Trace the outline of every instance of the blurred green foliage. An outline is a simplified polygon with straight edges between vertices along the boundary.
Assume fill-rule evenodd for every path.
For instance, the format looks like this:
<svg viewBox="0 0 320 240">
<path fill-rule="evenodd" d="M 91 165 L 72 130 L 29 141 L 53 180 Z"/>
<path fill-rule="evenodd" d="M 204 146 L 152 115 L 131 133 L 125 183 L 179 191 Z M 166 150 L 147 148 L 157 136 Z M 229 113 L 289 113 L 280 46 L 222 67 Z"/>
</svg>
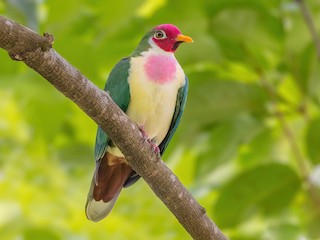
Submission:
<svg viewBox="0 0 320 240">
<path fill-rule="evenodd" d="M 5 15 L 39 32 L 49 32 L 55 36 L 55 49 L 97 85 L 102 88 L 110 70 L 119 59 L 131 53 L 144 33 L 152 27 L 161 23 L 173 23 L 195 40 L 194 45 L 182 45 L 177 52 L 177 57 L 189 77 L 190 89 L 186 110 L 177 133 L 164 157 L 172 169 L 206 209 L 208 213 L 231 239 L 282 239 L 320 239 L 320 170 L 320 113 L 320 70 L 315 47 L 296 1 L 282 0 L 183 0 L 124 0 L 120 1 L 76 0 L 61 1 L 45 0 L 8 0 L 0 2 L 0 14 Z M 142 180 L 133 186 L 123 191 L 111 215 L 100 223 L 93 223 L 85 219 L 84 205 L 94 167 L 93 153 L 96 125 L 71 102 L 30 69 L 20 62 L 13 62 L 4 50 L 0 50 L 0 239 L 140 239 L 190 239 L 184 230 Z M 320 1 L 311 0 L 307 3 L 319 30 L 320 14 Z"/>
</svg>

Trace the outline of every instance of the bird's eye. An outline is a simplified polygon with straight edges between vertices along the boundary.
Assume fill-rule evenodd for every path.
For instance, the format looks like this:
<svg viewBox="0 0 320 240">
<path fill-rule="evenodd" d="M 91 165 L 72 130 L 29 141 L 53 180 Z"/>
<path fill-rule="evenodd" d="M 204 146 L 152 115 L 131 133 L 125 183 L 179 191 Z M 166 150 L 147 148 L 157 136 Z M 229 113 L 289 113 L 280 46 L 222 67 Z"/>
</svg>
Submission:
<svg viewBox="0 0 320 240">
<path fill-rule="evenodd" d="M 158 39 L 162 39 L 166 38 L 166 35 L 164 31 L 160 30 L 161 31 L 157 31 L 154 35 L 155 38 Z"/>
</svg>

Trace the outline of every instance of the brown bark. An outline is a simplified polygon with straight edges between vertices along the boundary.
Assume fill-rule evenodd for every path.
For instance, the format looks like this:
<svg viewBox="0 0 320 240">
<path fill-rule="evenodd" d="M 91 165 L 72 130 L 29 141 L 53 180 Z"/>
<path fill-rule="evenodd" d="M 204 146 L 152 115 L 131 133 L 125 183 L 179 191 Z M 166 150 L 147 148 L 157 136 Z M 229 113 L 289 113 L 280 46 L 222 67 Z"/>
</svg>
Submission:
<svg viewBox="0 0 320 240">
<path fill-rule="evenodd" d="M 221 240 L 226 238 L 214 223 L 207 215 L 205 211 L 164 163 L 151 149 L 149 144 L 142 138 L 136 124 L 132 123 L 114 102 L 106 92 L 99 89 L 82 74 L 57 53 L 56 51 L 52 49 L 53 37 L 47 34 L 43 37 L 27 28 L 22 26 L 7 18 L 0 16 L 0 47 L 6 50 L 13 59 L 20 60 L 40 74 L 56 88 L 75 103 L 106 132 L 123 153 L 131 166 L 147 183 L 158 197 L 160 198 L 194 239 L 204 240 L 209 239 L 214 239 Z"/>
</svg>

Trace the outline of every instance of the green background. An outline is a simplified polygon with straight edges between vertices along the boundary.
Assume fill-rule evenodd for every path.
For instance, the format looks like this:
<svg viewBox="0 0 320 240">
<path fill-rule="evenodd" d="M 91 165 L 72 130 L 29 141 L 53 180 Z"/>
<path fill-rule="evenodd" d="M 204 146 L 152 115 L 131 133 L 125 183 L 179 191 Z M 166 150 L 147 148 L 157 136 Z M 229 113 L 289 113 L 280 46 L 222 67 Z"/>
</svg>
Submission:
<svg viewBox="0 0 320 240">
<path fill-rule="evenodd" d="M 124 0 L 119 1 L 77 0 L 58 1 L 54 0 L 0 0 L 0 13 L 40 33 L 49 32 L 55 36 L 54 48 L 99 87 L 103 87 L 109 72 L 119 59 L 130 54 L 146 31 L 161 23 L 172 23 L 194 39 L 194 43 L 180 45 L 176 56 L 190 79 L 190 88 L 186 110 L 177 133 L 163 158 L 180 179 L 207 210 L 209 215 L 231 239 L 296 240 L 320 239 L 320 71 L 315 46 L 296 1 L 282 0 Z M 178 222 L 142 180 L 122 192 L 117 204 L 108 218 L 98 223 L 89 222 L 84 215 L 84 205 L 94 167 L 93 152 L 96 128 L 95 123 L 74 104 L 33 71 L 20 62 L 13 62 L 4 50 L 0 50 L 0 239 L 78 239 L 109 239 L 156 240 L 191 239 Z M 311 0 L 306 3 L 311 11 L 316 28 L 320 28 L 320 2 Z"/>
</svg>

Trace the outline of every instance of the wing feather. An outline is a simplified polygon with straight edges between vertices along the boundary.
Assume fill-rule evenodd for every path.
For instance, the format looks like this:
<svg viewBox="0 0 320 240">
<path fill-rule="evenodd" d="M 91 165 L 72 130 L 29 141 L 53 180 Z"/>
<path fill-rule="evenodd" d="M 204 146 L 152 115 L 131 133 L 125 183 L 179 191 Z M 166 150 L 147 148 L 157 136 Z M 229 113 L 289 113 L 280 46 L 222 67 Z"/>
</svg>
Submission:
<svg viewBox="0 0 320 240">
<path fill-rule="evenodd" d="M 130 65 L 130 58 L 124 58 L 119 62 L 115 66 L 110 73 L 108 80 L 105 86 L 104 90 L 108 92 L 110 96 L 117 105 L 126 113 L 130 100 L 130 91 L 129 87 L 128 80 Z M 95 161 L 99 161 L 105 153 L 109 143 L 110 143 L 110 139 L 106 133 L 102 130 L 100 126 L 99 126 L 97 131 L 95 147 L 94 155 L 95 157 Z"/>
</svg>

